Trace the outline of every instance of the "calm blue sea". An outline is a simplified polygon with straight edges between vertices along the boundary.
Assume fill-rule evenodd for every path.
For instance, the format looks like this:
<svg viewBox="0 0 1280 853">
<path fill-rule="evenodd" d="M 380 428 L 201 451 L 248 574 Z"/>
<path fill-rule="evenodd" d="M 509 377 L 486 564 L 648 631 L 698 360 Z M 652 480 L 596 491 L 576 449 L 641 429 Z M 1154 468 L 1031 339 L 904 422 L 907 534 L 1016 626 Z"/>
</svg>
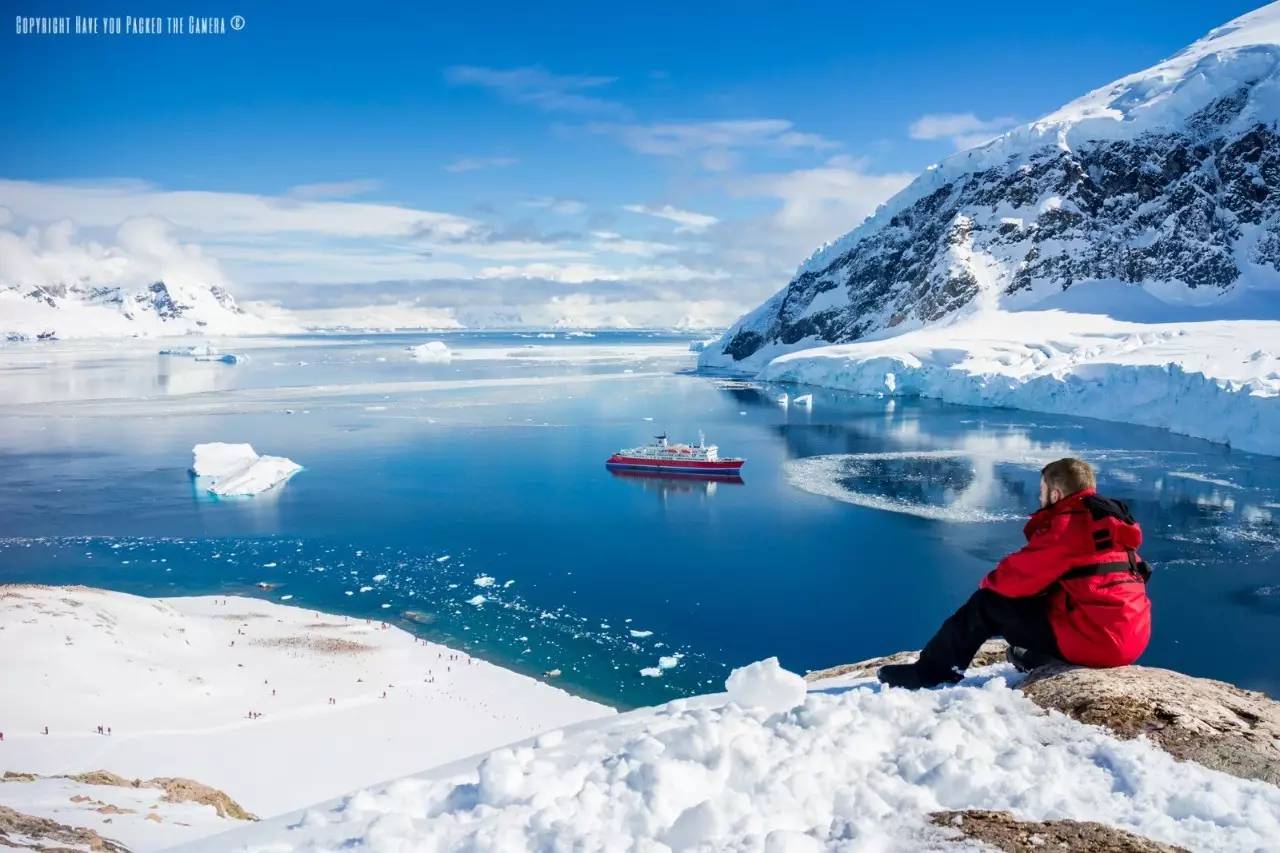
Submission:
<svg viewBox="0 0 1280 853">
<path fill-rule="evenodd" d="M 687 335 L 635 333 L 582 337 L 456 333 L 442 336 L 335 336 L 247 341 L 228 347 L 249 357 L 237 366 L 162 355 L 149 343 L 0 347 L 0 582 L 82 583 L 147 595 L 234 593 L 387 621 L 529 674 L 560 670 L 555 684 L 620 705 L 640 705 L 719 688 L 730 668 L 771 654 L 798 672 L 919 646 L 1005 551 L 1020 545 L 1022 516 L 1034 508 L 1038 468 L 1049 459 L 1073 453 L 1097 463 L 1104 492 L 1129 501 L 1149 537 L 1144 553 L 1154 564 L 1155 637 L 1144 661 L 1280 694 L 1273 650 L 1280 646 L 1280 462 L 1154 429 L 1054 416 L 865 397 L 692 375 Z M 306 466 L 286 486 L 252 499 L 215 501 L 197 491 L 188 472 L 194 443 L 241 440 Z M 741 483 L 617 476 L 602 465 L 612 451 L 646 442 L 658 431 L 692 441 L 701 430 L 726 453 L 748 458 Z M 447 364 L 418 364 L 404 347 L 430 339 L 445 339 L 456 356 Z M 813 392 L 812 409 L 778 404 L 783 393 Z"/>
</svg>

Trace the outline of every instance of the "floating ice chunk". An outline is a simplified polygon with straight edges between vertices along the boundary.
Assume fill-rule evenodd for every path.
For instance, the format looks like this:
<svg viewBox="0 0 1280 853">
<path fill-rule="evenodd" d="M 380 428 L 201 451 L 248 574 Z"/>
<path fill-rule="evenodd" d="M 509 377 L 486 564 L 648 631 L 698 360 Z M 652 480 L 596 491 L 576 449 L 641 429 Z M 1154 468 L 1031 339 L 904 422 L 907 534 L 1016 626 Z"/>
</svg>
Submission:
<svg viewBox="0 0 1280 853">
<path fill-rule="evenodd" d="M 657 667 L 646 667 L 639 671 L 639 675 L 646 677 L 660 677 L 662 674 L 662 670 Z"/>
<path fill-rule="evenodd" d="M 372 591 L 374 587 L 366 585 L 367 586 L 361 586 L 358 590 L 362 593 Z"/>
<path fill-rule="evenodd" d="M 730 700 L 742 707 L 751 707 L 763 709 L 771 713 L 785 712 L 804 702 L 807 692 L 806 683 L 801 676 L 783 669 L 775 656 L 733 670 L 725 683 Z"/>
<path fill-rule="evenodd" d="M 303 467 L 285 457 L 261 456 L 245 467 L 219 479 L 209 489 L 210 493 L 221 496 L 250 496 L 258 494 L 286 481 Z"/>
<path fill-rule="evenodd" d="M 283 601 L 287 601 L 292 599 L 294 595 L 290 594 L 286 594 L 281 596 L 280 600 Z"/>
<path fill-rule="evenodd" d="M 688 348 L 690 352 L 700 353 L 704 351 L 710 346 L 714 345 L 719 339 L 717 338 L 710 338 L 702 340 L 691 341 Z"/>
<path fill-rule="evenodd" d="M 387 574 L 377 574 L 372 577 L 371 580 L 376 583 L 387 579 Z M 360 554 L 357 552 L 357 556 Z"/>
<path fill-rule="evenodd" d="M 428 363 L 449 363 L 452 358 L 452 353 L 446 344 L 441 341 L 431 341 L 423 344 L 407 348 L 416 361 Z"/>
<path fill-rule="evenodd" d="M 478 587 L 488 587 L 493 586 L 495 582 L 495 578 L 485 575 L 477 576 L 473 581 L 474 585 Z"/>
<path fill-rule="evenodd" d="M 301 469 L 300 465 L 286 458 L 270 456 L 258 456 L 251 445 L 214 442 L 199 444 L 193 447 L 193 464 L 191 470 L 197 477 L 209 477 L 214 481 L 206 488 L 209 493 L 221 496 L 251 496 L 266 490 L 286 480 Z"/>
<path fill-rule="evenodd" d="M 679 654 L 668 656 L 661 656 L 658 663 L 660 669 L 670 669 L 676 667 L 683 656 Z"/>
<path fill-rule="evenodd" d="M 487 600 L 485 596 L 478 594 L 472 598 L 467 601 L 467 603 L 478 607 L 484 604 Z"/>
<path fill-rule="evenodd" d="M 630 629 L 629 633 L 634 638 L 645 638 L 653 635 L 653 631 L 647 630 L 642 630 Z"/>
<path fill-rule="evenodd" d="M 159 355 L 170 356 L 201 357 L 206 357 L 218 355 L 219 351 L 211 345 L 206 344 L 204 345 L 196 345 L 171 349 L 163 349 L 159 351 Z"/>
<path fill-rule="evenodd" d="M 246 356 L 229 353 L 228 354 L 204 356 L 199 355 L 195 356 L 195 361 L 206 362 L 217 362 L 229 364 L 236 364 L 241 362 L 247 360 Z"/>
<path fill-rule="evenodd" d="M 257 454 L 249 443 L 237 443 L 212 442 L 195 445 L 193 449 L 194 460 L 191 470 L 197 477 L 223 477 L 245 466 L 258 458 Z"/>
</svg>

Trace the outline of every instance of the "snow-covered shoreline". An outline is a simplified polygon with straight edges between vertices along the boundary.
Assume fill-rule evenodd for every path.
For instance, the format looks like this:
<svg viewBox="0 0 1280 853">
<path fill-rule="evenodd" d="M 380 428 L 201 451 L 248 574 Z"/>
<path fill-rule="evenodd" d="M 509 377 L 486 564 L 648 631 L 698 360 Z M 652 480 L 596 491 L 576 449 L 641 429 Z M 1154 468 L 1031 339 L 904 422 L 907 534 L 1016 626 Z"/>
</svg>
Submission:
<svg viewBox="0 0 1280 853">
<path fill-rule="evenodd" d="M 871 395 L 897 397 L 921 396 L 958 404 L 1012 408 L 1101 419 L 1162 428 L 1253 452 L 1280 456 L 1280 320 L 1210 320 L 1194 322 L 1136 323 L 1096 314 L 1043 310 L 975 312 L 906 332 L 844 344 L 761 352 L 758 357 L 737 365 L 709 349 L 699 364 L 704 368 L 738 368 L 764 380 L 805 384 Z"/>
<path fill-rule="evenodd" d="M 928 815 L 947 809 L 1005 809 L 1025 820 L 1062 819 L 1099 822 L 1143 836 L 1197 850 L 1265 849 L 1280 830 L 1280 789 L 1265 782 L 1237 777 L 1175 759 L 1145 739 L 1121 740 L 1105 730 L 1041 708 L 1012 687 L 1020 678 L 1007 663 L 977 669 L 958 687 L 916 692 L 881 687 L 862 672 L 823 679 L 792 697 L 785 673 L 766 674 L 751 690 L 695 697 L 551 731 L 528 741 L 371 788 L 195 844 L 190 853 L 324 851 L 353 846 L 371 850 L 542 849 L 731 850 L 787 851 L 945 849 L 958 842 L 955 831 L 937 828 Z"/>
<path fill-rule="evenodd" d="M 142 598 L 93 588 L 24 586 L 0 586 L 0 640 L 5 650 L 5 676 L 0 681 L 0 770 L 49 775 L 104 769 L 128 777 L 184 776 L 221 789 L 250 811 L 265 817 L 512 742 L 548 729 L 613 712 L 608 708 L 381 623 L 239 597 Z M 22 788 L 10 784 L 0 790 L 6 804 L 23 812 Z M 156 844 L 132 845 L 147 850 L 174 843 L 172 826 L 155 830 Z M 192 826 L 184 841 L 223 829 L 212 821 Z M 110 726 L 111 735 L 98 735 L 98 725 Z M 116 830 L 127 818 L 116 816 Z"/>
</svg>

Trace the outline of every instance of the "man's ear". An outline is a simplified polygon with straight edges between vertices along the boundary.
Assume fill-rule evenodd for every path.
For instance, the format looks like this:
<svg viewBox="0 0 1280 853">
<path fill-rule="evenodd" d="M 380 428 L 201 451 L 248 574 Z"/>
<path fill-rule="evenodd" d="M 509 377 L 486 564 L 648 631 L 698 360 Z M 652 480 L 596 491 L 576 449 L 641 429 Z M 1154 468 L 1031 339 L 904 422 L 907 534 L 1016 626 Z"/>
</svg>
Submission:
<svg viewBox="0 0 1280 853">
<path fill-rule="evenodd" d="M 1049 492 L 1050 503 L 1056 503 L 1063 499 L 1064 495 L 1060 489 L 1054 488 Z"/>
</svg>

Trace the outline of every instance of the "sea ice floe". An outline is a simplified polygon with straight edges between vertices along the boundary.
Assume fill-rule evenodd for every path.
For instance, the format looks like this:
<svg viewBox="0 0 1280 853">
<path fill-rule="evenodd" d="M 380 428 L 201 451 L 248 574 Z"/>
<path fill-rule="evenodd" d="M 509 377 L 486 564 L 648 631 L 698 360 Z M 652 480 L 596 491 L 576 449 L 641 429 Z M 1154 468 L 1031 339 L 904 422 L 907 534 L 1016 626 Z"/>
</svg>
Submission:
<svg viewBox="0 0 1280 853">
<path fill-rule="evenodd" d="M 474 585 L 478 587 L 489 587 L 494 585 L 495 581 L 493 577 L 485 575 L 477 576 L 473 581 Z"/>
<path fill-rule="evenodd" d="M 301 466 L 286 457 L 259 456 L 249 444 L 213 442 L 194 445 L 192 472 L 197 478 L 208 478 L 211 482 L 204 486 L 207 492 L 222 497 L 245 497 L 255 495 L 282 483 L 301 470 Z"/>
<path fill-rule="evenodd" d="M 426 363 L 446 363 L 451 361 L 452 353 L 447 345 L 441 341 L 431 341 L 423 344 L 407 348 L 415 360 Z"/>
<path fill-rule="evenodd" d="M 477 607 L 483 605 L 487 600 L 485 596 L 478 594 L 472 598 L 467 601 L 467 603 Z"/>
<path fill-rule="evenodd" d="M 629 634 L 635 638 L 645 638 L 653 635 L 653 631 L 647 630 L 642 630 L 630 629 Z"/>
</svg>

